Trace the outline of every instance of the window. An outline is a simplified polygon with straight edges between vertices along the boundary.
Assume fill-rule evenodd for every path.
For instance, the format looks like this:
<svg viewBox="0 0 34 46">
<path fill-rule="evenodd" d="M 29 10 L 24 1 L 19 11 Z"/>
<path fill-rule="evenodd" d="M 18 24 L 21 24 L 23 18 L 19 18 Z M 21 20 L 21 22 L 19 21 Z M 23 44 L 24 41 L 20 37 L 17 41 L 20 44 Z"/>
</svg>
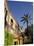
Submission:
<svg viewBox="0 0 34 46">
<path fill-rule="evenodd" d="M 11 18 L 11 23 L 13 23 L 13 20 Z"/>
<path fill-rule="evenodd" d="M 13 19 L 11 19 L 11 28 L 13 28 Z"/>
</svg>

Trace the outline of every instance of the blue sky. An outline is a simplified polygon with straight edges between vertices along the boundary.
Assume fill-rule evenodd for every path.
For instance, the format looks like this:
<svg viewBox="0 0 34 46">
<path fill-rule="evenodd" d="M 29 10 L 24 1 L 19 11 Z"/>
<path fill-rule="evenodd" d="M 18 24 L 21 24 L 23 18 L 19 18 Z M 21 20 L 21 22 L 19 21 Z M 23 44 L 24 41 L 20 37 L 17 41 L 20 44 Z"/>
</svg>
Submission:
<svg viewBox="0 0 34 46">
<path fill-rule="evenodd" d="M 22 16 L 24 16 L 24 14 L 27 14 L 31 16 L 32 18 L 33 14 L 33 6 L 32 2 L 20 2 L 16 1 L 18 2 L 14 1 L 8 1 L 8 6 L 9 10 L 13 13 L 13 15 L 18 23 L 20 24 L 20 26 L 25 26 L 26 28 L 26 24 L 24 25 L 22 25 L 24 24 L 20 22 Z"/>
</svg>

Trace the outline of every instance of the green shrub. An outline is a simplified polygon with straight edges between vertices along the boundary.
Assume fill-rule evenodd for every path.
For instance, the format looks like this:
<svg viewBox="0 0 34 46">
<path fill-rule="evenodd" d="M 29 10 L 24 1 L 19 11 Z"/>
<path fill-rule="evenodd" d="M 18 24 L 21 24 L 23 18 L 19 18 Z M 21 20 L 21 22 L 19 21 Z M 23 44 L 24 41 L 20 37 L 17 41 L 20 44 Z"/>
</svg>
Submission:
<svg viewBox="0 0 34 46">
<path fill-rule="evenodd" d="M 5 37 L 4 44 L 5 46 L 10 45 L 14 44 L 13 43 L 13 36 L 10 32 L 9 34 L 9 31 L 5 29 Z"/>
</svg>

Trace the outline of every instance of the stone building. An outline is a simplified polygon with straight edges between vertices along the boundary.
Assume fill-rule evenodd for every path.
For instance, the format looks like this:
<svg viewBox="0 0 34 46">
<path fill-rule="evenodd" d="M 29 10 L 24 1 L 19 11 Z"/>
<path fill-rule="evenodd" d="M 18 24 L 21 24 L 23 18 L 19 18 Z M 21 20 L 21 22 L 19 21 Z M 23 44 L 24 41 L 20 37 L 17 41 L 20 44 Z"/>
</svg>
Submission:
<svg viewBox="0 0 34 46">
<path fill-rule="evenodd" d="M 11 34 L 14 35 L 13 44 L 14 45 L 19 45 L 23 44 L 23 37 L 21 35 L 20 29 L 21 30 L 18 23 L 16 21 L 12 15 L 12 14 L 9 10 L 7 5 L 7 1 L 5 0 L 4 7 L 5 5 L 5 28 L 8 29 Z"/>
</svg>

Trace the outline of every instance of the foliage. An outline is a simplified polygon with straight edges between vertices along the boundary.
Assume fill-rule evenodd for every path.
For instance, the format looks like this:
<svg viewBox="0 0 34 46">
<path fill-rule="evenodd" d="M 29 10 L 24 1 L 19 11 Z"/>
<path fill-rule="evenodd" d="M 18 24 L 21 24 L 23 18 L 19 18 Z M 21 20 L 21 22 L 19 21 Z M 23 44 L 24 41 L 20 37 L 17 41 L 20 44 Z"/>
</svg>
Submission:
<svg viewBox="0 0 34 46">
<path fill-rule="evenodd" d="M 29 26 L 28 24 L 30 23 L 28 22 L 32 20 L 33 19 L 29 17 L 32 17 L 27 14 L 22 17 L 20 18 L 22 19 L 21 22 L 23 22 L 25 24 L 26 23 L 27 24 L 27 28 L 25 30 L 25 34 L 28 38 L 28 43 L 33 43 L 33 25 Z M 24 39 L 23 39 L 23 43 L 24 43 Z M 25 36 L 22 37 L 24 38 Z"/>
<path fill-rule="evenodd" d="M 28 32 L 27 34 L 28 30 L 28 26 L 29 22 L 32 18 L 29 18 L 32 16 L 30 16 L 27 14 L 22 17 L 20 18 L 22 18 L 21 23 L 22 21 L 25 25 L 26 22 L 27 26 L 27 32 L 26 33 L 28 37 Z"/>
<path fill-rule="evenodd" d="M 10 33 L 9 33 L 8 29 L 7 32 L 5 28 L 5 39 L 4 43 L 5 41 L 5 46 L 10 45 L 14 44 L 13 43 L 13 35 Z"/>
<path fill-rule="evenodd" d="M 29 43 L 33 43 L 33 24 L 30 25 L 32 26 L 28 26 L 28 32 L 27 32 L 29 36 L 29 39 L 31 40 L 28 40 L 32 42 Z M 26 34 L 27 28 L 26 30 L 25 28 L 25 36 Z"/>
</svg>

